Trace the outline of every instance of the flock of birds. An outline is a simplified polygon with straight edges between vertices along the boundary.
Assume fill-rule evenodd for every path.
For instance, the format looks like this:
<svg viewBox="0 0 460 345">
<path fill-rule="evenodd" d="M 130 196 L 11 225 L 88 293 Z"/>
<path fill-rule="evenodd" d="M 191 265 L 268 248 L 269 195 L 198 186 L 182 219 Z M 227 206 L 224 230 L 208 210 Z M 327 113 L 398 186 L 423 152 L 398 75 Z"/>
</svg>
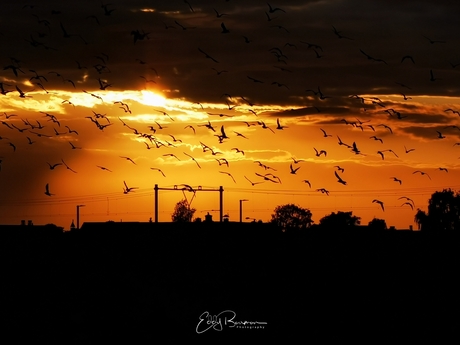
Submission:
<svg viewBox="0 0 460 345">
<path fill-rule="evenodd" d="M 248 129 L 257 128 L 276 134 L 290 129 L 284 122 L 282 114 L 265 114 L 257 106 L 250 95 L 233 96 L 228 93 L 221 94 L 222 105 L 216 113 L 207 103 L 193 100 L 194 111 L 206 116 L 207 120 L 196 123 L 184 123 L 172 112 L 161 109 L 152 109 L 162 120 L 141 128 L 136 124 L 132 103 L 125 100 L 109 102 L 104 99 L 106 94 L 116 87 L 117 83 L 109 81 L 113 73 L 110 64 L 112 54 L 102 53 L 92 57 L 93 65 L 87 67 L 78 60 L 64 61 L 67 69 L 85 76 L 85 89 L 78 90 L 82 82 L 64 76 L 64 72 L 54 70 L 40 71 L 33 66 L 33 56 L 9 57 L 0 76 L 0 97 L 12 96 L 22 99 L 37 98 L 37 92 L 46 96 L 52 96 L 56 78 L 62 79 L 62 87 L 68 88 L 75 93 L 81 92 L 94 99 L 97 105 L 120 113 L 113 115 L 102 114 L 95 106 L 84 118 L 94 131 L 106 132 L 117 126 L 134 137 L 148 150 L 160 149 L 175 150 L 158 154 L 164 160 L 175 161 L 191 160 L 199 170 L 203 168 L 198 157 L 182 150 L 183 158 L 177 151 L 186 144 L 177 133 L 167 133 L 168 128 L 181 126 L 179 133 L 188 132 L 187 137 L 198 135 L 215 140 L 215 146 L 198 139 L 202 151 L 208 162 L 210 157 L 218 167 L 217 172 L 226 176 L 236 184 L 238 179 L 229 170 L 232 161 L 215 147 L 221 144 L 232 143 L 224 151 L 242 155 L 240 159 L 251 160 L 245 153 L 246 147 L 235 144 L 248 142 L 248 134 L 236 129 L 243 126 Z M 85 148 L 77 145 L 80 129 L 64 124 L 68 119 L 49 111 L 37 111 L 34 119 L 30 120 L 19 113 L 4 111 L 0 116 L 0 172 L 9 159 L 15 159 L 11 152 L 20 155 L 17 140 L 26 140 L 27 145 L 34 145 L 40 140 L 65 137 L 71 150 L 81 150 Z M 88 38 L 79 33 L 69 33 L 70 24 L 59 18 L 66 10 L 50 10 L 48 18 L 42 16 L 41 5 L 26 5 L 21 8 L 23 16 L 35 30 L 18 42 L 40 52 L 45 51 L 51 55 L 70 40 L 77 50 L 85 50 L 90 44 Z M 289 29 L 276 23 L 289 18 L 289 10 L 266 3 L 265 10 L 260 11 L 266 27 L 279 29 L 286 44 L 267 48 L 265 52 L 272 57 L 275 70 L 285 76 L 292 73 L 287 50 L 298 50 L 298 46 L 303 46 L 319 60 L 325 55 L 322 45 L 310 43 L 302 40 L 292 43 Z M 218 19 L 223 39 L 235 31 L 222 20 L 233 17 L 232 12 L 226 13 L 214 8 L 196 10 L 192 2 L 184 1 L 184 8 L 179 9 L 181 16 L 165 14 L 162 24 L 163 36 L 173 30 L 192 31 L 195 27 L 189 26 L 182 21 L 188 12 L 192 16 L 199 13 Z M 125 36 L 132 47 L 132 66 L 141 66 L 148 74 L 139 76 L 146 85 L 154 87 L 161 81 L 161 72 L 147 63 L 143 57 L 134 59 L 140 45 L 154 44 L 150 37 L 153 33 L 137 28 L 126 29 Z M 409 117 L 402 109 L 391 108 L 380 98 L 355 94 L 347 96 L 343 101 L 363 110 L 360 115 L 366 116 L 373 111 L 386 114 L 391 121 L 401 121 Z M 387 123 L 373 124 L 372 119 L 362 120 L 346 116 L 338 122 L 366 135 L 369 139 L 384 143 L 384 135 L 393 134 L 393 128 Z M 324 93 L 320 86 L 303 90 L 307 104 L 301 106 L 318 117 L 336 96 Z M 282 184 L 279 170 L 260 160 L 253 160 L 258 169 L 252 178 L 247 171 L 242 176 L 252 186 L 263 183 Z M 94 26 L 98 30 L 104 30 L 104 20 L 123 15 L 115 5 L 101 3 L 98 14 L 88 13 L 85 24 Z M 220 78 L 231 73 L 228 69 L 218 69 L 221 58 L 212 56 L 200 44 L 194 51 L 203 58 L 202 64 L 206 69 L 213 70 L 213 78 Z M 355 155 L 366 156 L 357 141 L 346 143 L 337 134 L 332 135 L 323 128 L 319 128 L 322 138 L 337 138 L 337 144 Z M 270 82 L 249 73 L 245 76 L 255 87 L 266 83 L 289 93 L 292 87 L 287 83 L 276 81 Z M 292 158 L 281 174 L 298 175 L 305 159 Z M 62 158 L 57 162 L 43 162 L 52 170 L 63 167 L 76 175 L 77 170 L 70 167 Z M 346 186 L 345 169 L 337 164 L 333 172 L 338 184 Z M 354 39 L 331 25 L 330 34 L 338 40 L 353 41 Z M 373 63 L 389 65 L 390 61 L 374 57 L 359 48 L 360 53 Z M 311 153 L 318 159 L 331 156 L 325 149 L 311 147 Z M 388 154 L 400 158 L 394 150 L 388 148 L 372 153 L 385 160 Z M 78 107 L 71 98 L 62 100 L 61 106 L 69 112 Z M 415 203 L 410 197 L 400 196 L 401 205 L 414 209 Z M 241 44 L 250 47 L 257 38 L 241 34 Z M 415 56 L 403 55 L 399 63 L 409 63 L 415 65 Z M 127 182 L 123 180 L 123 194 L 129 194 L 140 187 L 129 187 Z M 426 79 L 433 83 L 440 80 L 431 68 Z M 460 115 L 459 110 L 448 108 L 443 111 L 454 118 Z M 447 138 L 441 130 L 434 130 L 433 140 Z M 50 182 L 44 186 L 44 194 L 50 197 L 58 194 L 51 192 Z M 119 154 L 119 158 L 136 165 L 136 158 Z M 425 171 L 414 168 L 413 175 L 419 174 L 431 180 L 430 175 Z M 165 178 L 164 166 L 149 167 Z M 430 45 L 440 45 L 446 42 L 431 39 L 423 35 Z M 331 194 L 329 188 L 319 187 L 314 191 L 327 195 Z M 450 125 L 445 127 L 455 130 L 457 138 L 460 134 L 460 126 Z M 374 198 L 371 203 L 377 203 L 384 212 L 384 202 Z M 390 176 L 392 180 L 402 186 L 402 180 L 396 176 Z M 108 172 L 113 172 L 106 166 L 96 165 L 98 169 Z M 312 189 L 312 183 L 308 178 L 300 180 Z M 405 102 L 412 98 L 405 93 L 399 92 Z M 52 32 L 61 36 L 59 40 L 50 39 Z M 416 149 L 404 147 L 406 155 Z M 405 88 L 410 92 L 411 88 L 398 82 L 400 88 Z M 269 124 L 276 117 L 276 125 Z M 438 167 L 443 171 L 448 172 L 446 167 Z M 460 65 L 451 63 L 452 69 Z M 243 115 L 246 120 L 239 120 Z M 26 90 L 27 85 L 33 89 Z"/>
</svg>

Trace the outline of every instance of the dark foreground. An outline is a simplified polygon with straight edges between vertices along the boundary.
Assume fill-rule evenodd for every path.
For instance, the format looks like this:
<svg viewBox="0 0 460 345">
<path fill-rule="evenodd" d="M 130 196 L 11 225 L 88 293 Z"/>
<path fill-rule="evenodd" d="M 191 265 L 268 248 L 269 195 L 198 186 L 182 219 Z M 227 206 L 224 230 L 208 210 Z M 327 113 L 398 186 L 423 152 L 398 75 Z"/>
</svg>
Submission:
<svg viewBox="0 0 460 345">
<path fill-rule="evenodd" d="M 436 236 L 419 233 L 394 232 L 376 233 L 319 233 L 287 234 L 264 228 L 248 228 L 224 227 L 217 225 L 199 228 L 157 228 L 132 226 L 129 230 L 116 227 L 50 235 L 27 232 L 2 232 L 1 237 L 1 309 L 5 320 L 3 337 L 22 343 L 96 344 L 117 343 L 143 344 L 156 342 L 178 344 L 177 340 L 220 341 L 228 339 L 261 340 L 274 336 L 316 344 L 351 341 L 355 343 L 412 343 L 421 340 L 438 344 L 456 343 L 460 340 L 459 235 Z M 223 322 L 209 329 L 205 312 L 215 316 L 214 320 Z"/>
</svg>

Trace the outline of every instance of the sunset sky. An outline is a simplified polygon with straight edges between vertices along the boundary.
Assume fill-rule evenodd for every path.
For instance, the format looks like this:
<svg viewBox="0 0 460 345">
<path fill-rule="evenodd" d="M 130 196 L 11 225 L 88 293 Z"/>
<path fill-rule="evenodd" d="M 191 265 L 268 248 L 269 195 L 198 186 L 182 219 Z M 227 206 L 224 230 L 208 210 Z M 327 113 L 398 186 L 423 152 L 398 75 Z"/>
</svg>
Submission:
<svg viewBox="0 0 460 345">
<path fill-rule="evenodd" d="M 417 227 L 413 220 L 417 209 L 426 210 L 431 193 L 445 188 L 460 189 L 460 37 L 454 28 L 460 8 L 454 1 L 284 1 L 272 2 L 244 0 L 182 1 L 85 0 L 62 3 L 51 1 L 24 2 L 2 1 L 0 16 L 0 83 L 0 224 L 19 224 L 22 219 L 39 224 L 53 223 L 67 228 L 76 216 L 76 205 L 83 205 L 80 221 L 145 221 L 154 216 L 154 185 L 164 188 L 179 188 L 175 191 L 159 191 L 159 221 L 170 221 L 175 204 L 186 197 L 197 210 L 194 216 L 203 218 L 208 211 L 218 220 L 219 193 L 182 191 L 183 184 L 210 189 L 224 188 L 224 213 L 236 222 L 239 218 L 239 200 L 244 199 L 244 218 L 268 221 L 276 205 L 294 203 L 311 210 L 315 223 L 331 212 L 352 211 L 365 225 L 376 216 L 397 228 Z M 124 194 L 125 187 L 138 187 Z M 328 153 L 316 156 L 315 149 Z M 384 209 L 373 200 L 383 201 Z M 48 183 L 50 195 L 44 195 Z M 336 174 L 346 183 L 339 183 Z"/>
</svg>

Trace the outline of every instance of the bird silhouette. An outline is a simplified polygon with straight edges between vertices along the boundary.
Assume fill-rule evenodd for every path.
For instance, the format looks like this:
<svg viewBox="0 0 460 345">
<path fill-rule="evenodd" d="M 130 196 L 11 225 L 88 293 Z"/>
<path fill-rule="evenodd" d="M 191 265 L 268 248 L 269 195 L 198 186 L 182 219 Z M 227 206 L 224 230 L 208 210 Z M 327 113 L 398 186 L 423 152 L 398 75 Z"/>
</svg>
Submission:
<svg viewBox="0 0 460 345">
<path fill-rule="evenodd" d="M 77 172 L 68 166 L 63 159 L 61 159 L 62 163 L 63 163 L 67 170 L 69 170 L 74 173 L 78 173 Z"/>
<path fill-rule="evenodd" d="M 269 8 L 269 13 L 274 13 L 278 11 L 280 11 L 286 13 L 286 11 L 280 8 L 277 7 L 273 8 L 267 1 L 267 4 Z"/>
<path fill-rule="evenodd" d="M 248 177 L 244 175 L 245 179 L 249 181 L 252 185 L 253 186 L 257 184 L 263 183 L 265 181 L 261 181 L 255 182 L 251 181 Z"/>
<path fill-rule="evenodd" d="M 398 182 L 401 186 L 402 182 L 402 181 L 396 177 L 389 177 L 394 180 L 392 181 Z"/>
<path fill-rule="evenodd" d="M 413 206 L 410 202 L 406 202 L 401 205 L 402 206 L 406 205 L 410 206 L 410 207 L 413 211 Z"/>
<path fill-rule="evenodd" d="M 431 180 L 431 177 L 425 172 L 418 170 L 416 171 L 414 171 L 413 174 L 420 173 L 422 176 L 425 175 Z"/>
<path fill-rule="evenodd" d="M 342 179 L 338 174 L 337 171 L 334 171 L 334 173 L 336 177 L 338 180 L 338 182 L 344 185 L 345 185 L 348 183 Z"/>
<path fill-rule="evenodd" d="M 121 156 L 119 157 L 127 160 L 136 165 L 136 163 L 130 158 L 125 156 Z"/>
<path fill-rule="evenodd" d="M 304 180 L 301 182 L 303 182 L 309 185 L 310 189 L 311 188 L 311 184 L 309 180 Z"/>
<path fill-rule="evenodd" d="M 124 185 L 124 190 L 123 188 L 124 194 L 127 194 L 135 189 L 138 189 L 138 187 L 128 187 L 128 186 L 125 181 L 123 181 Z"/>
<path fill-rule="evenodd" d="M 103 166 L 98 165 L 96 166 L 102 170 L 109 171 L 107 172 L 111 172 L 113 171 Z"/>
<path fill-rule="evenodd" d="M 199 163 L 197 162 L 195 158 L 185 152 L 183 152 L 183 153 L 192 159 L 201 170 L 201 167 Z"/>
<path fill-rule="evenodd" d="M 51 164 L 48 162 L 46 163 L 49 165 L 49 169 L 52 170 L 53 170 L 57 167 L 63 164 L 61 163 Z"/>
<path fill-rule="evenodd" d="M 329 191 L 327 189 L 323 188 L 318 188 L 320 189 L 315 190 L 321 192 L 323 194 L 327 194 L 325 195 L 329 196 Z"/>
<path fill-rule="evenodd" d="M 235 184 L 236 182 L 236 181 L 231 173 L 222 171 L 219 171 L 219 173 L 225 174 L 231 177 L 234 182 Z"/>
<path fill-rule="evenodd" d="M 292 162 L 290 165 L 290 173 L 292 174 L 296 174 L 296 172 L 301 168 L 299 167 L 298 167 L 294 169 L 292 165 Z"/>
<path fill-rule="evenodd" d="M 222 21 L 221 26 L 222 30 L 221 33 L 226 34 L 230 32 L 227 28 L 223 22 Z"/>
<path fill-rule="evenodd" d="M 151 167 L 150 169 L 153 170 L 159 171 L 165 178 L 166 176 L 162 170 L 158 168 Z"/>
<path fill-rule="evenodd" d="M 314 149 L 317 157 L 320 157 L 322 153 L 323 154 L 325 155 L 323 156 L 327 156 L 327 152 L 324 150 L 322 150 L 318 151 L 315 147 Z"/>
<path fill-rule="evenodd" d="M 381 201 L 377 199 L 375 199 L 371 202 L 374 203 L 378 203 L 381 207 L 383 212 L 384 210 L 384 203 Z"/>
<path fill-rule="evenodd" d="M 48 196 L 49 196 L 56 195 L 51 193 L 50 194 L 49 186 L 48 182 L 45 186 L 45 190 L 44 194 Z"/>
<path fill-rule="evenodd" d="M 327 137 L 325 138 L 329 137 L 332 137 L 332 135 L 326 133 L 326 131 L 324 129 L 320 128 L 320 129 L 323 133 L 323 137 Z"/>
</svg>

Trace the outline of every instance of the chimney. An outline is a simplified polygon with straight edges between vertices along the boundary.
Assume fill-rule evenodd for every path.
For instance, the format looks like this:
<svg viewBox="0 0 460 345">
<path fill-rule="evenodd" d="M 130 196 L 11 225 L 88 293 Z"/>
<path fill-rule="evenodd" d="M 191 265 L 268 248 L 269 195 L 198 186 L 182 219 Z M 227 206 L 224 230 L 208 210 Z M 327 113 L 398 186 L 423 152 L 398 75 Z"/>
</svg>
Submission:
<svg viewBox="0 0 460 345">
<path fill-rule="evenodd" d="M 27 225 L 29 226 L 33 226 L 33 224 L 32 220 L 28 220 Z"/>
<path fill-rule="evenodd" d="M 25 220 L 21 220 L 21 226 L 25 226 L 26 224 Z"/>
</svg>

